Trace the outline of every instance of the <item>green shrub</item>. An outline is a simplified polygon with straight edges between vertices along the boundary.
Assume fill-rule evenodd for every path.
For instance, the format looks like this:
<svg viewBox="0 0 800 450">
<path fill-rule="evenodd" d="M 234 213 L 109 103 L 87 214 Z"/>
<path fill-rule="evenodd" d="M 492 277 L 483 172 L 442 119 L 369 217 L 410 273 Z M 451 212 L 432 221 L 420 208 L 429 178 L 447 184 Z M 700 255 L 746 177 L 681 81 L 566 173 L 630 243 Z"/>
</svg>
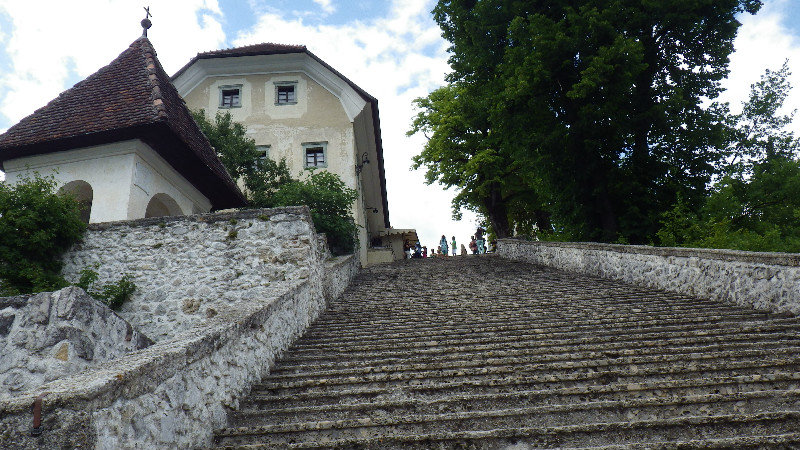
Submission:
<svg viewBox="0 0 800 450">
<path fill-rule="evenodd" d="M 126 273 L 120 280 L 114 283 L 104 285 L 101 294 L 100 300 L 109 306 L 112 310 L 118 310 L 124 302 L 128 301 L 136 288 L 131 276 Z"/>
<path fill-rule="evenodd" d="M 310 174 L 305 180 L 295 181 L 282 185 L 273 196 L 275 206 L 287 206 L 306 205 L 310 208 L 311 216 L 317 232 L 325 233 L 332 253 L 336 255 L 351 254 L 357 245 L 356 226 L 350 212 L 351 205 L 358 197 L 357 191 L 347 187 L 339 177 L 331 172 L 323 171 L 317 172 L 312 170 Z"/>
<path fill-rule="evenodd" d="M 57 290 L 68 285 L 60 275 L 62 265 L 60 256 L 81 239 L 86 226 L 80 218 L 79 203 L 70 195 L 57 195 L 55 191 L 56 183 L 53 177 L 42 177 L 36 174 L 32 177 L 24 177 L 15 184 L 0 183 L 0 280 L 2 280 L 2 294 L 9 295 Z"/>
<path fill-rule="evenodd" d="M 114 283 L 105 284 L 99 292 L 92 287 L 99 277 L 97 272 L 88 268 L 84 268 L 81 272 L 79 280 L 75 285 L 82 288 L 88 294 L 97 300 L 105 304 L 114 310 L 118 310 L 124 302 L 128 301 L 136 288 L 131 276 L 127 274 L 123 275 L 121 279 Z"/>
</svg>

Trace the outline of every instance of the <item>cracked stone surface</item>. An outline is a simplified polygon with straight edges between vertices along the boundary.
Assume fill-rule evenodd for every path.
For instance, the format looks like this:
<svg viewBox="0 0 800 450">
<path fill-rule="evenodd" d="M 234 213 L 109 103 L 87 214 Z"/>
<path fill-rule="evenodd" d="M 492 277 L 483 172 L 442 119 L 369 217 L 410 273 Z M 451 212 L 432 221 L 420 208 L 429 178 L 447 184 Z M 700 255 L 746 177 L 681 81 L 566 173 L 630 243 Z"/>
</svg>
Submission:
<svg viewBox="0 0 800 450">
<path fill-rule="evenodd" d="M 81 288 L 69 287 L 58 291 L 15 297 L 0 297 L 0 400 L 38 387 L 47 382 L 88 369 L 100 367 L 107 362 L 152 344 L 150 339 L 132 328 L 130 324 L 105 305 L 89 296 Z"/>
<path fill-rule="evenodd" d="M 679 441 L 682 448 L 785 448 L 800 445 L 800 321 L 790 314 L 780 314 L 541 267 L 492 256 L 470 256 L 439 259 L 408 260 L 366 269 L 272 368 L 270 373 L 228 417 L 229 426 L 216 432 L 215 442 L 221 448 L 328 447 L 361 448 L 600 448 L 604 449 L 673 448 Z"/>
</svg>

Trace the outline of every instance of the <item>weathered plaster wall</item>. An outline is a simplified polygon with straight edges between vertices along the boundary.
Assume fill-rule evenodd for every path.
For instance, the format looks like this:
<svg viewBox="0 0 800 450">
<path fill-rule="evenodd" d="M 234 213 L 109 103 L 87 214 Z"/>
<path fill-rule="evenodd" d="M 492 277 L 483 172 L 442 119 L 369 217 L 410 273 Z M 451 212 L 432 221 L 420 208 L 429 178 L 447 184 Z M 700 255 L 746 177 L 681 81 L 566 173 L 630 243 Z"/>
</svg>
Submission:
<svg viewBox="0 0 800 450">
<path fill-rule="evenodd" d="M 777 312 L 800 314 L 800 254 L 762 253 L 725 250 L 669 248 L 588 243 L 535 242 L 510 239 L 498 240 L 498 254 L 504 257 L 580 273 L 619 280 L 693 296 L 731 302 L 745 306 Z"/>
<path fill-rule="evenodd" d="M 140 293 L 121 314 L 157 333 L 160 340 L 147 348 L 111 361 L 98 368 L 49 382 L 39 388 L 0 401 L 0 447 L 21 448 L 209 448 L 213 430 L 224 425 L 228 409 L 237 406 L 237 399 L 265 374 L 276 357 L 290 345 L 324 309 L 327 300 L 340 294 L 361 266 L 356 255 L 330 259 L 322 239 L 314 232 L 307 207 L 295 207 L 226 214 L 215 214 L 91 226 L 86 241 L 67 258 L 72 275 L 84 264 L 94 262 L 93 252 L 104 255 L 99 270 L 104 281 L 118 278 L 124 270 L 133 275 Z M 42 435 L 31 436 L 31 405 L 40 394 L 47 393 L 42 399 Z M 163 282 L 169 285 L 156 300 L 146 293 L 160 288 Z M 129 247 L 134 244 L 150 250 L 155 256 Z M 198 296 L 204 282 L 210 284 L 209 290 Z M 135 308 L 150 307 L 150 314 L 142 314 Z M 167 304 L 161 312 L 156 311 L 160 302 Z M 236 238 L 228 237 L 235 228 Z"/>
<path fill-rule="evenodd" d="M 157 194 L 166 194 L 178 203 L 182 214 L 210 211 L 210 201 L 188 182 L 151 148 L 140 140 L 130 140 L 104 145 L 15 159 L 5 162 L 6 180 L 13 184 L 22 177 L 37 172 L 45 176 L 53 176 L 60 187 L 72 181 L 82 180 L 91 185 L 94 195 L 90 219 L 91 223 L 136 219 L 144 217 L 149 200 Z"/>
<path fill-rule="evenodd" d="M 106 306 L 90 297 L 81 288 L 69 287 L 56 292 L 32 295 L 0 298 L 0 382 L 0 398 L 39 387 L 43 384 L 86 369 L 96 367 L 132 351 L 147 347 L 151 342 Z"/>
<path fill-rule="evenodd" d="M 342 99 L 302 71 L 289 71 L 279 66 L 274 73 L 260 73 L 266 66 L 254 72 L 252 66 L 240 66 L 236 64 L 252 64 L 252 61 L 230 59 L 227 74 L 205 78 L 183 96 L 190 109 L 204 109 L 209 117 L 213 117 L 218 111 L 230 113 L 233 119 L 245 125 L 249 135 L 260 146 L 269 146 L 269 159 L 285 160 L 293 177 L 305 177 L 309 172 L 305 167 L 305 143 L 326 143 L 326 167 L 321 169 L 337 174 L 349 188 L 356 189 L 359 195 L 351 210 L 355 221 L 359 226 L 360 260 L 366 264 L 370 234 L 376 236 L 385 228 L 373 121 L 371 105 L 359 97 L 362 106 L 360 111 L 353 119 L 349 118 Z M 219 108 L 219 86 L 242 85 L 241 107 Z M 275 83 L 296 82 L 296 104 L 275 105 Z M 361 175 L 356 174 L 355 167 L 365 152 L 370 162 L 364 165 Z"/>
</svg>

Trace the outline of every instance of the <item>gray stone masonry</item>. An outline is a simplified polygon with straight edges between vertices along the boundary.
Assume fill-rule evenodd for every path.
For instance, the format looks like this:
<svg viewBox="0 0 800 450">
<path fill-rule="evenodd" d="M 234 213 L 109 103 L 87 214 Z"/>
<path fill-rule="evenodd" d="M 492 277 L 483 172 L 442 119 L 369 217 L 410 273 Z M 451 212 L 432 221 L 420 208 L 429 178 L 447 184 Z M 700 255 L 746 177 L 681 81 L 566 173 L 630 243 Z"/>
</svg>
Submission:
<svg viewBox="0 0 800 450">
<path fill-rule="evenodd" d="M 207 448 L 211 443 L 212 431 L 224 425 L 227 411 L 238 407 L 238 399 L 268 372 L 274 359 L 288 347 L 325 308 L 328 301 L 340 294 L 361 265 L 356 256 L 330 258 L 322 237 L 315 234 L 307 208 L 297 207 L 172 218 L 149 219 L 91 226 L 85 240 L 66 257 L 67 273 L 74 279 L 83 267 L 96 267 L 103 283 L 115 281 L 124 273 L 132 274 L 138 289 L 135 298 L 119 312 L 133 324 L 158 338 L 154 344 L 73 375 L 65 376 L 9 398 L 0 399 L 0 448 L 96 448 L 100 449 Z M 41 399 L 42 420 L 41 435 L 32 435 L 32 406 L 37 398 Z"/>
<path fill-rule="evenodd" d="M 692 296 L 735 303 L 739 305 L 780 312 L 800 313 L 800 254 L 746 252 L 729 250 L 669 248 L 591 243 L 538 242 L 513 239 L 503 239 L 498 242 L 498 254 L 504 257 L 583 274 L 618 280 Z"/>
<path fill-rule="evenodd" d="M 800 448 L 800 319 L 596 277 L 587 276 L 489 255 L 407 260 L 367 268 L 284 355 L 229 416 L 228 426 L 216 433 L 217 448 L 502 449 L 613 449 Z"/>
<path fill-rule="evenodd" d="M 316 236 L 307 209 L 295 207 L 182 217 L 149 219 L 91 225 L 83 241 L 65 256 L 64 276 L 69 280 L 77 281 L 83 268 L 90 268 L 99 272 L 98 286 L 116 281 L 125 273 L 132 275 L 137 288 L 131 301 L 123 305 L 119 313 L 146 335 L 157 341 L 164 340 L 203 322 L 243 299 L 269 295 L 282 284 L 319 277 L 321 266 L 317 261 L 324 261 L 328 254 L 327 249 Z"/>
<path fill-rule="evenodd" d="M 25 296 L 0 298 L 0 393 L 0 399 L 38 387 L 45 383 L 91 368 L 100 366 L 129 352 L 147 347 L 152 342 L 106 306 L 90 297 L 81 288 L 69 287 L 56 292 Z"/>
</svg>

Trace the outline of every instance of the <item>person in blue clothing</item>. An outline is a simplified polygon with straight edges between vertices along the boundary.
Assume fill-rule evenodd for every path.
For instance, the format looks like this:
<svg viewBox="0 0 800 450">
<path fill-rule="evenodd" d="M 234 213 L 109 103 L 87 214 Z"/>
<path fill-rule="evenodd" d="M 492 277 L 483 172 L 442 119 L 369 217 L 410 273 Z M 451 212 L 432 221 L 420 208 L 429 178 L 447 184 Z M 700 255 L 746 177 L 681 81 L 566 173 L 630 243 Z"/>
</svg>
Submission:
<svg viewBox="0 0 800 450">
<path fill-rule="evenodd" d="M 483 236 L 485 232 L 485 231 L 482 227 L 478 227 L 475 234 L 476 242 L 476 243 L 478 247 L 478 254 L 483 254 L 486 252 L 485 247 L 485 241 Z"/>
<path fill-rule="evenodd" d="M 444 256 L 447 256 L 449 247 L 446 236 L 442 235 L 439 246 L 440 253 Z"/>
</svg>

